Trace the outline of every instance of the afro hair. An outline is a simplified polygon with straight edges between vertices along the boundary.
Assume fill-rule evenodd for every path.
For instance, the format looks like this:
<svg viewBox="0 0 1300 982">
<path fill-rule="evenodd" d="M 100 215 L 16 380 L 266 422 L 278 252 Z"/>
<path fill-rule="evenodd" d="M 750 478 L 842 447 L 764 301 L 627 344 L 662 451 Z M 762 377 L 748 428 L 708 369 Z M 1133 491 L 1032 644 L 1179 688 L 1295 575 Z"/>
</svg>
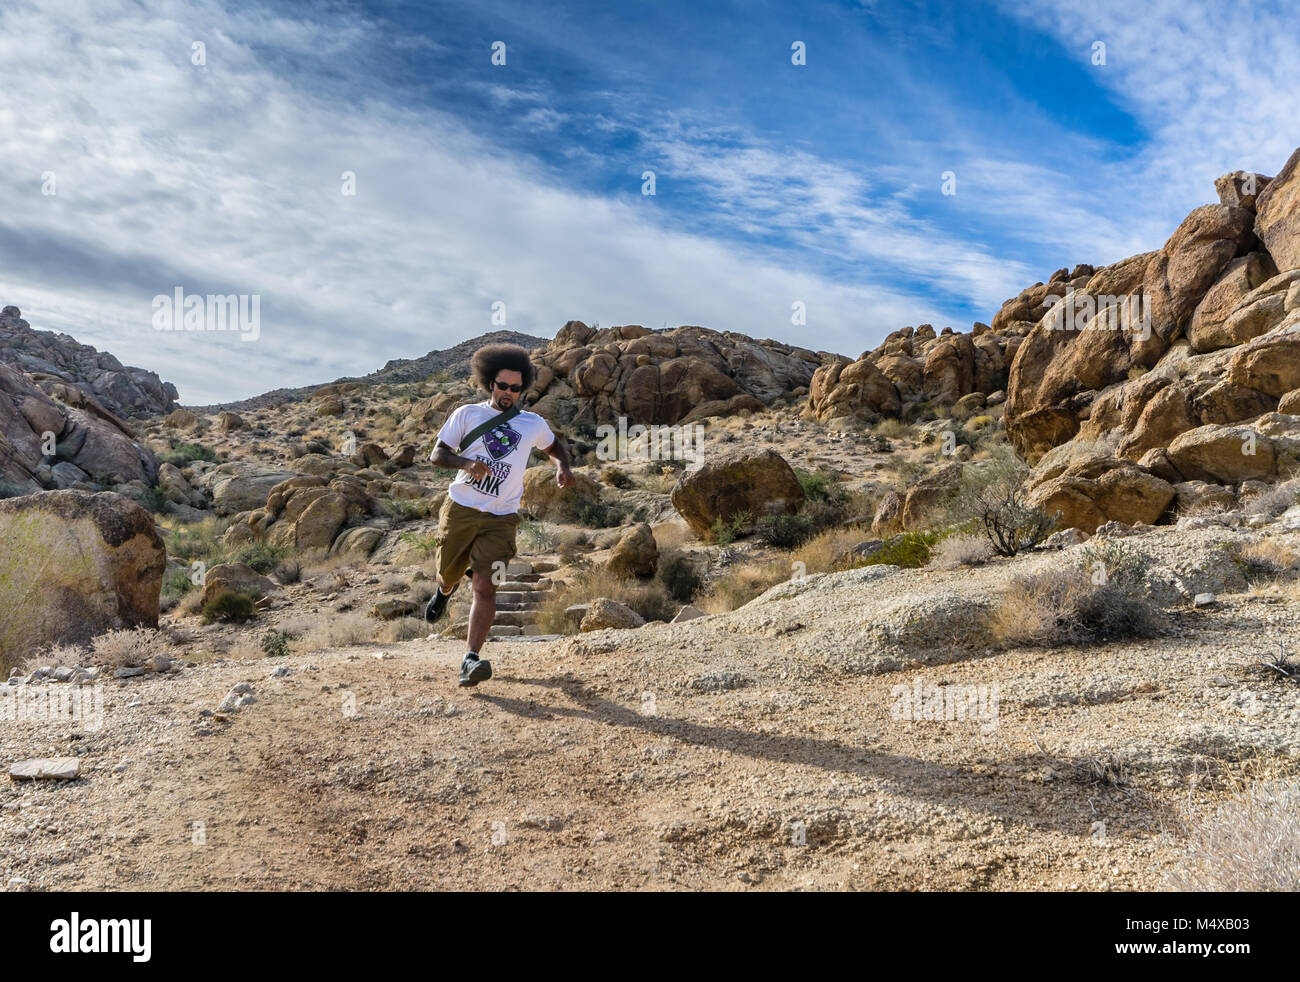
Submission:
<svg viewBox="0 0 1300 982">
<path fill-rule="evenodd" d="M 535 372 L 528 350 L 516 344 L 491 344 L 478 349 L 473 356 L 471 363 L 471 371 L 476 384 L 483 389 L 491 392 L 496 375 L 503 370 L 516 371 L 522 375 L 523 390 L 527 391 L 532 386 L 535 376 Z"/>
</svg>

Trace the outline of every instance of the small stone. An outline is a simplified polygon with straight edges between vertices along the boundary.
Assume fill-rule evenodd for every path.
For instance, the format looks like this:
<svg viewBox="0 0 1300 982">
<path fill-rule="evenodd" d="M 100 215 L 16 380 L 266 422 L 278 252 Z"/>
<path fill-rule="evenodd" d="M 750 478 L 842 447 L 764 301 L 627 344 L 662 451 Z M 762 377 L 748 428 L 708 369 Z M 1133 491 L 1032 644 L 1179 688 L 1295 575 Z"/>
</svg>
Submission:
<svg viewBox="0 0 1300 982">
<path fill-rule="evenodd" d="M 10 769 L 10 776 L 12 780 L 34 779 L 74 780 L 80 775 L 81 763 L 80 758 L 70 757 L 61 758 L 38 758 L 15 762 Z"/>
<path fill-rule="evenodd" d="M 8 892 L 28 892 L 30 885 L 28 881 L 20 877 L 12 877 L 7 882 L 6 888 Z"/>
<path fill-rule="evenodd" d="M 1194 598 L 1193 602 L 1193 606 L 1197 608 L 1206 607 L 1215 604 L 1216 600 L 1216 596 L 1212 593 L 1198 593 Z"/>
<path fill-rule="evenodd" d="M 147 669 L 143 667 L 125 667 L 114 670 L 114 678 L 122 679 L 140 676 L 147 673 Z"/>
<path fill-rule="evenodd" d="M 76 670 L 72 667 L 68 666 L 59 666 L 53 670 L 53 676 L 57 682 L 68 682 L 73 676 Z"/>
</svg>

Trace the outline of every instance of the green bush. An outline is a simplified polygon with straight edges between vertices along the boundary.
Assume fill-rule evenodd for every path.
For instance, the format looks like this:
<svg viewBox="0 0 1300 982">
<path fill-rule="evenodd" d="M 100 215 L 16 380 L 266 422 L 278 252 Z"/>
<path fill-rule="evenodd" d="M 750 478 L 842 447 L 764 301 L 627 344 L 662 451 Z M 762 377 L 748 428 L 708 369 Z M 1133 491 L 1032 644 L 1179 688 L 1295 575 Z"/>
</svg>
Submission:
<svg viewBox="0 0 1300 982">
<path fill-rule="evenodd" d="M 254 542 L 240 549 L 234 557 L 236 562 L 244 563 L 260 574 L 267 574 L 276 569 L 285 558 L 287 550 L 281 547 L 262 542 Z"/>
<path fill-rule="evenodd" d="M 734 514 L 728 521 L 720 517 L 716 519 L 711 529 L 712 541 L 721 546 L 729 546 L 752 522 L 752 514 L 748 511 L 743 510 Z"/>
<path fill-rule="evenodd" d="M 261 649 L 267 657 L 284 657 L 290 654 L 289 642 L 297 636 L 286 632 L 273 630 L 266 632 L 261 641 Z"/>
<path fill-rule="evenodd" d="M 243 622 L 253 619 L 256 615 L 254 599 L 246 594 L 228 590 L 221 592 L 204 605 L 202 612 L 202 620 L 205 625 L 215 621 L 226 622 Z"/>
<path fill-rule="evenodd" d="M 794 549 L 801 545 L 815 534 L 814 524 L 811 518 L 805 514 L 763 516 L 756 525 L 756 537 L 764 544 L 775 548 L 786 549 Z"/>
<path fill-rule="evenodd" d="M 932 531 L 911 531 L 898 534 L 889 539 L 879 551 L 855 563 L 854 566 L 879 565 L 893 565 L 906 568 L 918 568 L 926 565 L 930 560 L 932 547 L 943 538 L 943 533 Z"/>
<path fill-rule="evenodd" d="M 174 446 L 169 452 L 162 456 L 161 460 L 178 467 L 182 467 L 196 460 L 212 461 L 216 460 L 216 454 L 214 450 L 197 443 L 189 443 L 183 442 Z"/>
<path fill-rule="evenodd" d="M 690 557 L 675 548 L 666 548 L 660 551 L 655 577 L 675 600 L 682 604 L 690 603 L 702 585 L 702 579 L 696 562 Z"/>
<path fill-rule="evenodd" d="M 575 517 L 578 524 L 592 528 L 604 528 L 618 526 L 622 524 L 627 515 L 626 510 L 618 505 L 594 501 L 581 504 L 576 508 Z"/>
</svg>

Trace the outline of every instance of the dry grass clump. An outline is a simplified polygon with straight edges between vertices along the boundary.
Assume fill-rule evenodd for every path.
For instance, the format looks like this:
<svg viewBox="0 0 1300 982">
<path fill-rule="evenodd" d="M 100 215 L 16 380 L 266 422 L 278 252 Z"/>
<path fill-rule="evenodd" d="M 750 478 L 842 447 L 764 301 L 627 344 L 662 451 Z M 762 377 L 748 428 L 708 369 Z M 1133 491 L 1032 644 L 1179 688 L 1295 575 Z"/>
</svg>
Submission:
<svg viewBox="0 0 1300 982">
<path fill-rule="evenodd" d="M 1178 869 L 1168 875 L 1167 882 L 1171 889 L 1184 891 L 1221 892 L 1255 891 L 1294 892 L 1300 889 L 1300 787 L 1294 783 L 1253 784 L 1244 793 L 1225 802 L 1195 826 L 1189 839 L 1188 852 Z"/>
<path fill-rule="evenodd" d="M 156 657 L 170 657 L 173 651 L 172 639 L 164 632 L 154 629 L 141 627 L 133 629 L 121 629 L 108 632 L 93 639 L 87 661 L 109 670 L 126 667 L 149 667 Z"/>
<path fill-rule="evenodd" d="M 711 583 L 695 605 L 707 613 L 725 613 L 743 606 L 773 586 L 790 579 L 794 573 L 790 563 L 783 560 L 778 560 L 766 563 L 735 566 Z"/>
<path fill-rule="evenodd" d="M 1300 478 L 1294 477 L 1249 498 L 1244 505 L 1244 511 L 1250 515 L 1261 515 L 1271 518 L 1276 518 L 1300 500 Z"/>
<path fill-rule="evenodd" d="M 660 550 L 672 547 L 679 547 L 694 541 L 695 537 L 689 527 L 684 522 L 670 521 L 653 527 L 652 531 L 657 545 Z"/>
<path fill-rule="evenodd" d="M 308 614 L 286 620 L 279 629 L 292 637 L 291 647 L 296 654 L 304 654 L 347 645 L 372 642 L 378 639 L 386 625 L 373 619 L 363 612 L 356 611 L 340 614 Z"/>
<path fill-rule="evenodd" d="M 825 529 L 794 550 L 791 556 L 792 561 L 803 563 L 807 574 L 822 573 L 842 568 L 844 559 L 851 549 L 870 535 L 860 527 L 850 527 L 836 526 Z"/>
<path fill-rule="evenodd" d="M 894 417 L 882 421 L 873 426 L 871 432 L 876 435 L 890 439 L 910 440 L 915 441 L 917 434 L 917 427 Z"/>
<path fill-rule="evenodd" d="M 980 534 L 954 534 L 943 539 L 933 547 L 931 564 L 948 568 L 981 565 L 992 559 L 994 555 L 994 549 L 987 536 Z"/>
<path fill-rule="evenodd" d="M 1239 558 L 1246 563 L 1250 571 L 1270 575 L 1277 575 L 1300 568 L 1300 555 L 1288 545 L 1273 539 L 1262 539 L 1242 546 L 1238 552 Z"/>
<path fill-rule="evenodd" d="M 1163 622 L 1160 614 L 1137 585 L 1126 578 L 1111 578 L 1101 583 L 1086 567 L 1072 565 L 1012 578 L 990 617 L 990 630 L 996 640 L 1008 646 L 1073 644 L 1151 636 L 1159 632 Z"/>
</svg>

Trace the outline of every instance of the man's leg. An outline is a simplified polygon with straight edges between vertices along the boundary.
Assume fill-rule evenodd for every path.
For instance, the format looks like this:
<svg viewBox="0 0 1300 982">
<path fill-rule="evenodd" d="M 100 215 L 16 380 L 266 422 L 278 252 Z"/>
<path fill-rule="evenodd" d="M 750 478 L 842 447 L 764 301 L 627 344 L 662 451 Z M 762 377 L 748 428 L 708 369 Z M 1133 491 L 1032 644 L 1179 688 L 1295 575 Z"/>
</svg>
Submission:
<svg viewBox="0 0 1300 982">
<path fill-rule="evenodd" d="M 468 630 L 468 648 L 470 652 L 479 653 L 485 643 L 496 612 L 496 603 L 495 599 L 496 587 L 490 577 L 475 571 L 473 575 L 473 604 L 470 614 Z"/>
</svg>

